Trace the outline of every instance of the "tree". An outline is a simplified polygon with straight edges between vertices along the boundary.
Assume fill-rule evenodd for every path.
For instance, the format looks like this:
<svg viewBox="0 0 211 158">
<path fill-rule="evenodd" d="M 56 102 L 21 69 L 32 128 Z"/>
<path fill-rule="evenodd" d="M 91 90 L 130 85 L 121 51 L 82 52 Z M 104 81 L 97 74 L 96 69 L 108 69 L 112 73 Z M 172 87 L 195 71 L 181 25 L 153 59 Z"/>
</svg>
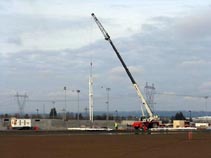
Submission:
<svg viewBox="0 0 211 158">
<path fill-rule="evenodd" d="M 28 114 L 24 114 L 26 115 L 23 117 L 28 119 L 29 117 L 29 115 Z"/>
<path fill-rule="evenodd" d="M 177 112 L 173 118 L 171 119 L 178 120 L 186 120 L 186 119 L 182 112 Z"/>
<path fill-rule="evenodd" d="M 50 118 L 54 118 L 57 117 L 57 113 L 56 108 L 51 108 L 50 115 L 49 113 Z"/>
</svg>

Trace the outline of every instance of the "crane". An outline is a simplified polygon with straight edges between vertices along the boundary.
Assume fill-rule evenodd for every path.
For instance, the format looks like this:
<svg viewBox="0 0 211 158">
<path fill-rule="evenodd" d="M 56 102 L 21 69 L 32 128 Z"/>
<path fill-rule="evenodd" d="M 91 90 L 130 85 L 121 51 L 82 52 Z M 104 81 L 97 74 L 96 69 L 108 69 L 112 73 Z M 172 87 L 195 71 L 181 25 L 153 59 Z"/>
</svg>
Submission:
<svg viewBox="0 0 211 158">
<path fill-rule="evenodd" d="M 131 81 L 137 93 L 137 94 L 145 108 L 149 116 L 147 120 L 145 121 L 149 122 L 149 124 L 155 121 L 158 121 L 159 119 L 157 115 L 154 115 L 154 114 L 150 107 L 147 103 L 138 85 L 130 72 L 121 56 L 117 49 L 113 43 L 110 36 L 106 30 L 104 28 L 100 22 L 97 18 L 93 12 L 91 15 L 94 19 L 94 20 L 98 26 L 104 37 L 106 41 L 108 41 L 116 54 L 122 65 Z"/>
</svg>

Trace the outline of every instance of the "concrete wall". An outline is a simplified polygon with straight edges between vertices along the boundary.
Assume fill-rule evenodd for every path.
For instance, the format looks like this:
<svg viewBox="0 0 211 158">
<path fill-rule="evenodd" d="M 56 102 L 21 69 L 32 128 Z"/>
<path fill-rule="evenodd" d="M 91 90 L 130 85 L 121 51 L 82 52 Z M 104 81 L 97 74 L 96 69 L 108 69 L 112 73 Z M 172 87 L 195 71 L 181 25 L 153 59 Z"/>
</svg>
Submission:
<svg viewBox="0 0 211 158">
<path fill-rule="evenodd" d="M 93 123 L 93 125 L 90 121 L 86 120 L 78 120 L 80 121 L 74 120 L 70 120 L 66 121 L 58 119 L 33 119 L 32 122 L 32 126 L 36 126 L 40 128 L 40 129 L 47 130 L 66 130 L 67 128 L 82 127 L 103 127 L 114 128 L 114 121 L 112 120 L 108 121 L 108 122 L 104 120 L 95 120 Z"/>
<path fill-rule="evenodd" d="M 105 121 L 107 120 L 94 120 L 94 122 L 92 123 L 88 120 L 78 120 L 80 121 L 74 120 L 70 120 L 66 121 L 59 119 L 32 119 L 31 122 L 32 127 L 36 126 L 39 127 L 40 130 L 66 130 L 67 128 L 82 127 L 97 127 L 95 128 L 102 127 L 107 127 L 113 129 L 114 129 L 114 125 L 115 121 L 113 120 Z M 4 121 L 2 118 L 0 121 L 0 130 L 6 130 L 10 123 L 10 119 L 9 121 Z M 125 121 L 119 121 L 118 124 L 119 129 L 126 129 L 129 122 Z"/>
</svg>

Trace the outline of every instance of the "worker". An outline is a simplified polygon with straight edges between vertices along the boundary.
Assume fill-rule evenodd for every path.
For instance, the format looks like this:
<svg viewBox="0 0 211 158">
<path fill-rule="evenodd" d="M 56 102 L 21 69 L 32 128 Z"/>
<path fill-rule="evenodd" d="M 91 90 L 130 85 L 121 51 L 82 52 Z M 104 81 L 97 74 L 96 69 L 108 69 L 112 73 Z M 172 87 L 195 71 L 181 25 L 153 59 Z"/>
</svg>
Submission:
<svg viewBox="0 0 211 158">
<path fill-rule="evenodd" d="M 118 123 L 116 121 L 114 124 L 115 129 L 118 130 Z"/>
</svg>

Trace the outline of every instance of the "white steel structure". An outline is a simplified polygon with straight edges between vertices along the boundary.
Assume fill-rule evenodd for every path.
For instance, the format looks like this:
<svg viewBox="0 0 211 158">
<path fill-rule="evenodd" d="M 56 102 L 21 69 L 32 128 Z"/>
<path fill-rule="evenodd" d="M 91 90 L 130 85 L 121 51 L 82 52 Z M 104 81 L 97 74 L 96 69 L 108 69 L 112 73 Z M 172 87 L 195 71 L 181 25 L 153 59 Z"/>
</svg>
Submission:
<svg viewBox="0 0 211 158">
<path fill-rule="evenodd" d="M 93 84 L 92 69 L 92 61 L 90 64 L 90 69 L 89 84 L 89 119 L 92 123 L 93 121 L 93 104 L 94 106 L 93 97 Z"/>
</svg>

